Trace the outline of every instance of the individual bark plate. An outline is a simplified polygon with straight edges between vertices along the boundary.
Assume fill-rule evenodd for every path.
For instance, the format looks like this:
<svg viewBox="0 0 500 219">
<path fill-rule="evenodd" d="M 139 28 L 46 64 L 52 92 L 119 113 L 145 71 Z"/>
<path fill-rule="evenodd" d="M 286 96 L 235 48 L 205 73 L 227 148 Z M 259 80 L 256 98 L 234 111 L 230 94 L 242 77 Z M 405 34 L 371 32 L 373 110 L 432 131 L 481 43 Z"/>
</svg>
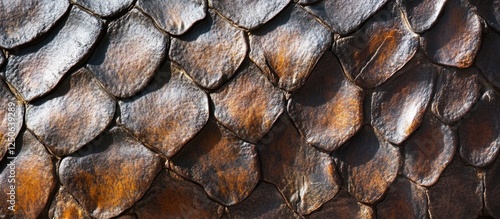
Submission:
<svg viewBox="0 0 500 219">
<path fill-rule="evenodd" d="M 243 30 L 235 27 L 211 9 L 204 20 L 192 27 L 192 29 L 185 34 L 177 38 L 173 38 L 169 54 L 170 59 L 180 64 L 197 84 L 206 89 L 215 89 L 219 87 L 230 78 L 231 78 L 243 61 L 247 52 L 247 46 Z"/>
<path fill-rule="evenodd" d="M 90 215 L 83 208 L 77 201 L 69 192 L 65 187 L 61 187 L 56 195 L 53 200 L 49 211 L 49 218 L 72 218 L 87 219 L 91 219 Z"/>
<path fill-rule="evenodd" d="M 426 190 L 418 185 L 403 177 L 398 177 L 388 190 L 386 195 L 382 201 L 376 205 L 377 213 L 377 218 L 397 218 L 404 215 L 404 218 L 412 219 L 424 219 L 429 218 L 428 211 L 428 206 Z"/>
<path fill-rule="evenodd" d="M 58 173 L 62 186 L 66 187 L 71 194 L 82 207 L 94 218 L 108 218 L 117 216 L 130 207 L 144 195 L 162 166 L 160 157 L 138 142 L 131 136 L 127 134 L 123 128 L 115 127 L 103 134 L 103 138 L 93 144 L 89 144 L 88 149 L 74 155 L 63 158 L 60 163 Z"/>
<path fill-rule="evenodd" d="M 114 16 L 130 7 L 134 0 L 108 0 L 104 1 L 98 0 L 71 0 L 72 3 L 77 4 L 101 16 L 106 17 Z"/>
<path fill-rule="evenodd" d="M 455 158 L 452 162 L 446 169 L 437 183 L 428 190 L 429 210 L 429 214 L 434 218 L 476 218 L 481 214 L 483 202 L 483 186 L 480 173 L 474 168 L 463 164 L 459 157 L 455 156 Z"/>
<path fill-rule="evenodd" d="M 45 207 L 50 200 L 51 195 L 56 187 L 57 182 L 52 157 L 45 148 L 29 131 L 25 131 L 16 143 L 16 152 L 19 151 L 18 154 L 10 154 L 11 158 L 6 159 L 1 163 L 0 182 L 0 198 L 5 201 L 0 202 L 0 218 L 38 218 Z"/>
<path fill-rule="evenodd" d="M 189 181 L 183 179 L 174 173 L 168 170 L 162 170 L 158 175 L 153 183 L 142 199 L 135 204 L 133 211 L 137 214 L 138 218 L 197 218 L 216 219 L 220 218 L 224 207 L 215 202 L 208 197 L 201 186 Z"/>
<path fill-rule="evenodd" d="M 389 82 L 376 88 L 372 94 L 371 111 L 371 123 L 375 129 L 381 133 L 385 139 L 395 144 L 400 144 L 414 132 L 420 125 L 433 94 L 435 74 L 438 70 L 437 67 L 423 58 L 417 57 L 401 69 L 399 75 Z"/>
<path fill-rule="evenodd" d="M 197 87 L 190 79 L 186 77 L 185 72 L 177 65 L 167 61 L 160 69 L 150 85 L 144 89 L 141 93 L 131 98 L 119 101 L 120 113 L 119 123 L 123 124 L 128 130 L 141 141 L 160 152 L 167 157 L 171 157 L 176 153 L 203 128 L 209 117 L 209 106 L 207 94 Z"/>
<path fill-rule="evenodd" d="M 332 34 L 312 16 L 298 6 L 289 6 L 272 20 L 262 27 L 252 32 L 249 37 L 251 50 L 250 57 L 268 76 L 274 84 L 283 89 L 288 91 L 292 91 L 302 86 L 322 54 L 329 48 L 332 42 Z"/>
<path fill-rule="evenodd" d="M 144 88 L 154 75 L 155 71 L 160 67 L 164 60 L 169 39 L 165 34 L 156 28 L 152 20 L 137 9 L 133 9 L 125 15 L 111 22 L 108 26 L 106 35 L 101 41 L 87 63 L 88 68 L 92 71 L 110 93 L 116 97 L 125 98 L 132 96 Z"/>
<path fill-rule="evenodd" d="M 272 1 L 264 0 L 255 0 L 251 1 L 245 0 L 209 0 L 209 5 L 214 8 L 218 11 L 224 16 L 231 20 L 239 26 L 251 30 L 263 25 L 274 17 L 282 10 L 286 7 L 291 0 L 276 0 Z"/>
<path fill-rule="evenodd" d="M 479 100 L 481 92 L 482 85 L 479 80 L 479 72 L 476 68 L 463 69 L 459 69 L 448 67 L 449 68 L 444 68 L 440 71 L 436 85 L 436 94 L 435 92 L 431 108 L 433 113 L 443 122 L 449 124 L 455 123 L 468 113 L 475 103 Z"/>
<path fill-rule="evenodd" d="M 422 35 L 421 45 L 423 50 L 429 58 L 435 62 L 440 64 L 462 68 L 470 67 L 473 63 L 480 46 L 482 28 L 480 21 L 479 16 L 472 12 L 467 0 L 448 0 L 444 7 L 443 12 L 434 26 Z"/>
<path fill-rule="evenodd" d="M 358 202 L 354 197 L 352 197 L 345 189 L 341 189 L 331 200 L 326 203 L 318 210 L 309 215 L 310 219 L 338 218 L 354 218 L 373 219 L 375 218 L 375 214 L 371 206 Z"/>
<path fill-rule="evenodd" d="M 259 141 L 268 131 L 283 111 L 285 98 L 281 90 L 275 87 L 268 80 L 262 72 L 253 62 L 247 61 L 242 66 L 237 75 L 218 90 L 211 93 L 210 96 L 214 104 L 214 114 L 218 121 L 244 140 L 255 143 Z"/>
<path fill-rule="evenodd" d="M 444 124 L 430 113 L 427 113 L 422 124 L 403 144 L 405 159 L 402 174 L 418 184 L 424 186 L 431 186 L 436 183 L 444 170 L 452 160 L 458 147 L 458 138 L 454 129 L 449 126 Z"/>
<path fill-rule="evenodd" d="M 228 207 L 225 213 L 222 218 L 285 218 L 296 219 L 303 218 L 288 207 L 285 201 L 275 186 L 269 183 L 261 182 L 257 186 L 253 192 L 251 193 L 249 197 L 239 204 L 232 206 Z"/>
<path fill-rule="evenodd" d="M 484 0 L 480 1 L 470 1 L 470 3 L 476 7 L 476 12 L 485 20 L 487 24 L 495 30 L 495 31 L 500 32 L 500 1 L 498 0 Z"/>
<path fill-rule="evenodd" d="M 238 138 L 224 127 L 216 122 L 214 118 L 211 118 L 201 132 L 167 163 L 167 166 L 180 175 L 184 177 L 200 184 L 211 198 L 226 206 L 230 206 L 239 203 L 249 196 L 257 184 L 260 178 L 259 163 L 255 146 Z"/>
<path fill-rule="evenodd" d="M 437 20 L 447 0 L 398 0 L 402 10 L 412 30 L 417 33 L 421 33 L 429 29 Z"/>
<path fill-rule="evenodd" d="M 324 150 L 333 151 L 344 143 L 351 137 L 361 128 L 363 121 L 363 110 L 362 108 L 364 96 L 362 89 L 356 86 L 345 78 L 341 66 L 331 51 L 327 51 L 318 62 L 311 75 L 303 86 L 293 93 L 288 103 L 288 112 L 307 142 Z"/>
</svg>

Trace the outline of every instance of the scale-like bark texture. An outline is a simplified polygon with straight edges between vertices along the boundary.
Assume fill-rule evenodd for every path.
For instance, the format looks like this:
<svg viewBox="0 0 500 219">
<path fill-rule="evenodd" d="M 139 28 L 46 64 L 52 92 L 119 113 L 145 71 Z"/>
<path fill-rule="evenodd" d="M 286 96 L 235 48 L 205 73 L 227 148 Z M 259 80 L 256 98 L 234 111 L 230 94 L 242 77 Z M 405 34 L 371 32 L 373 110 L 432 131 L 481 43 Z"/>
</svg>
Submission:
<svg viewBox="0 0 500 219">
<path fill-rule="evenodd" d="M 362 219 L 383 218 L 500 218 L 500 0 L 0 0 L 0 218 L 82 219 L 203 218 L 225 219 L 240 218 L 358 218 Z"/>
</svg>

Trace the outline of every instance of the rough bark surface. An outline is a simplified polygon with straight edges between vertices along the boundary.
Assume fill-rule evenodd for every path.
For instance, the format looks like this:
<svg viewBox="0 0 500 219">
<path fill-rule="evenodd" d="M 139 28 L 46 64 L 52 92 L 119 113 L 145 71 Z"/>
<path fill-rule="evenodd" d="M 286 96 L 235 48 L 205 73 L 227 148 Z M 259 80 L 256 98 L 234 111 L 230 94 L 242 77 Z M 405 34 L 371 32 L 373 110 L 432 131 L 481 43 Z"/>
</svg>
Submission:
<svg viewBox="0 0 500 219">
<path fill-rule="evenodd" d="M 382 218 L 500 218 L 500 15 L 500 0 L 0 0 L 0 218 L 34 219 L 99 218 L 133 219 L 150 218 Z"/>
</svg>

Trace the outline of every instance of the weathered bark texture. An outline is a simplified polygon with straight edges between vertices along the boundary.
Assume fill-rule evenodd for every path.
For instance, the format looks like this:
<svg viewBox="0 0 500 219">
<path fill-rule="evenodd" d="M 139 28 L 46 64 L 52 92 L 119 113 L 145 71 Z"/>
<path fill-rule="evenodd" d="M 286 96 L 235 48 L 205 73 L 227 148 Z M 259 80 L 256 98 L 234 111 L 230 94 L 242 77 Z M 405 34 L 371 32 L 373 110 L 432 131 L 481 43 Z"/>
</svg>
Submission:
<svg viewBox="0 0 500 219">
<path fill-rule="evenodd" d="M 100 219 L 105 218 L 135 219 L 139 218 L 382 218 L 500 218 L 500 71 L 500 0 L 0 0 L 0 218 Z"/>
</svg>

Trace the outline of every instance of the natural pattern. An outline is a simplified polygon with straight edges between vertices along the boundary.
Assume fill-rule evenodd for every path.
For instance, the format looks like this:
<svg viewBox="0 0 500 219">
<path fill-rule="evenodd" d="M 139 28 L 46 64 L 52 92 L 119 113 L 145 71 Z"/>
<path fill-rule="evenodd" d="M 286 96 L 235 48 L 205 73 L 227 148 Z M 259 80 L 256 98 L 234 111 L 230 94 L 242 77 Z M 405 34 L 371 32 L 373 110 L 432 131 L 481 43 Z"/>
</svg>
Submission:
<svg viewBox="0 0 500 219">
<path fill-rule="evenodd" d="M 103 21 L 97 18 L 77 7 L 73 7 L 68 17 L 56 27 L 56 30 L 52 32 L 39 44 L 23 48 L 18 51 L 10 57 L 6 66 L 5 70 L 2 74 L 8 82 L 15 86 L 24 98 L 29 101 L 41 96 L 52 90 L 66 73 L 84 57 L 88 54 L 98 38 L 102 30 L 103 25 Z"/>
<path fill-rule="evenodd" d="M 0 0 L 0 218 L 99 218 L 139 219 L 144 218 L 500 218 L 500 0 L 140 0 Z"/>
<path fill-rule="evenodd" d="M 64 81 L 49 95 L 39 100 L 28 104 L 26 111 L 26 127 L 32 131 L 47 147 L 50 151 L 56 155 L 61 156 L 70 154 L 76 151 L 100 134 L 107 126 L 111 121 L 115 112 L 115 100 L 99 86 L 97 80 L 93 78 L 89 70 L 82 68 L 71 75 Z M 87 110 L 81 111 L 82 107 Z"/>
</svg>

